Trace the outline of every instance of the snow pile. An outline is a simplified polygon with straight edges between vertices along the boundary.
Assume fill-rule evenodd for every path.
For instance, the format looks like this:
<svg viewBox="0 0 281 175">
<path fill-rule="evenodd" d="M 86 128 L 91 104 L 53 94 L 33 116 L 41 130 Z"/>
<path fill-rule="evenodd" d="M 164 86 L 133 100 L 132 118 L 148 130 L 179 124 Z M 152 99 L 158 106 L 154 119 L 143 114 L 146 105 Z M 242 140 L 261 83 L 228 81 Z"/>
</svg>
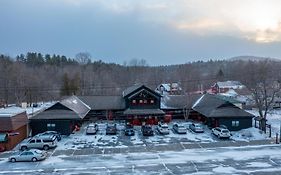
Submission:
<svg viewBox="0 0 281 175">
<path fill-rule="evenodd" d="M 259 140 L 263 140 L 268 138 L 268 136 L 258 129 L 256 128 L 252 127 L 250 128 L 241 130 L 236 132 L 232 132 L 232 135 L 231 139 L 238 141 L 242 141 Z"/>
<path fill-rule="evenodd" d="M 217 173 L 221 173 L 225 174 L 226 173 L 231 174 L 236 172 L 236 169 L 232 167 L 220 166 L 219 166 L 215 168 L 214 167 L 213 172 Z"/>
<path fill-rule="evenodd" d="M 267 163 L 263 162 L 250 162 L 252 163 L 247 163 L 247 167 L 253 168 L 260 167 L 265 167 L 266 168 L 267 167 L 271 167 L 271 165 Z"/>
</svg>

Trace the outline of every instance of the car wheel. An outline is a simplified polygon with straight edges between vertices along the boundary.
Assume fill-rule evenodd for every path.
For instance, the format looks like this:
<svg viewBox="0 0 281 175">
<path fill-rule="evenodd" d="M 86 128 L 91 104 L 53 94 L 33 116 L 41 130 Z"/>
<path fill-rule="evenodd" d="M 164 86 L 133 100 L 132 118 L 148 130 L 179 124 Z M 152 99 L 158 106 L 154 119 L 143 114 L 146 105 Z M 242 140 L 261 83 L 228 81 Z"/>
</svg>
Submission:
<svg viewBox="0 0 281 175">
<path fill-rule="evenodd" d="M 16 162 L 16 159 L 15 158 L 11 158 L 11 162 L 14 162 L 12 163 Z"/>
<path fill-rule="evenodd" d="M 43 148 L 44 150 L 48 150 L 49 148 L 49 146 L 48 145 L 44 145 Z"/>
<path fill-rule="evenodd" d="M 218 137 L 220 140 L 221 137 L 218 133 Z"/>
<path fill-rule="evenodd" d="M 22 151 L 27 150 L 27 146 L 22 146 L 21 149 Z"/>
<path fill-rule="evenodd" d="M 37 160 L 37 158 L 33 157 L 32 160 L 32 162 L 36 162 Z"/>
</svg>

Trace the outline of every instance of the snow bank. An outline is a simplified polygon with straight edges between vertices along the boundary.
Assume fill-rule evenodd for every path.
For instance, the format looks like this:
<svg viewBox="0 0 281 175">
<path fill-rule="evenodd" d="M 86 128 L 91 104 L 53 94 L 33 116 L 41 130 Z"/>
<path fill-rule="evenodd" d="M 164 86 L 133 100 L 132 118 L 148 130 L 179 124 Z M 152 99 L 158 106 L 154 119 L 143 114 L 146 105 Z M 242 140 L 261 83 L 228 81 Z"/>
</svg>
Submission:
<svg viewBox="0 0 281 175">
<path fill-rule="evenodd" d="M 252 127 L 250 128 L 241 130 L 236 132 L 232 132 L 232 135 L 231 139 L 238 141 L 242 141 L 259 140 L 263 140 L 268 138 L 268 136 L 258 129 L 256 128 Z"/>
</svg>

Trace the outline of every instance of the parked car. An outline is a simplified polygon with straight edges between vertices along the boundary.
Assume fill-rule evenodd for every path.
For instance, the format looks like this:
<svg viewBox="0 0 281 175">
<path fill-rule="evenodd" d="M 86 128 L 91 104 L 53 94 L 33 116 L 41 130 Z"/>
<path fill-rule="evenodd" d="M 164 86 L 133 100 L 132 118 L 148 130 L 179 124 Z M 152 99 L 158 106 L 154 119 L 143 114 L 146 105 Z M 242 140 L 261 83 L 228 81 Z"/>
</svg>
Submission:
<svg viewBox="0 0 281 175">
<path fill-rule="evenodd" d="M 92 134 L 96 134 L 98 130 L 98 125 L 96 124 L 89 124 L 86 129 L 86 133 L 87 135 Z"/>
<path fill-rule="evenodd" d="M 112 134 L 110 135 L 116 135 L 117 133 L 117 128 L 116 124 L 107 124 L 106 131 L 106 135 Z"/>
<path fill-rule="evenodd" d="M 9 161 L 13 162 L 22 161 L 31 161 L 35 162 L 37 161 L 46 159 L 47 155 L 47 152 L 46 151 L 42 151 L 37 149 L 30 149 L 32 150 L 27 150 L 22 152 L 18 152 L 18 153 L 13 155 L 9 157 Z"/>
<path fill-rule="evenodd" d="M 181 134 L 186 134 L 187 132 L 187 131 L 184 125 L 178 124 L 177 123 L 173 125 L 173 128 L 176 133 Z"/>
<path fill-rule="evenodd" d="M 218 137 L 219 138 L 229 138 L 231 135 L 230 131 L 227 129 L 222 128 L 218 127 L 212 129 L 212 133 Z"/>
<path fill-rule="evenodd" d="M 47 135 L 47 136 L 50 135 L 55 135 L 56 136 L 58 141 L 62 140 L 61 139 L 61 134 L 59 132 L 55 131 L 46 131 L 37 135 L 41 136 L 40 135 L 42 136 Z"/>
<path fill-rule="evenodd" d="M 157 131 L 161 134 L 165 135 L 169 134 L 169 129 L 167 124 L 165 123 L 159 123 L 157 126 Z"/>
<path fill-rule="evenodd" d="M 134 136 L 135 134 L 135 133 L 134 129 L 132 125 L 126 125 L 125 131 L 125 135 L 128 136 Z"/>
<path fill-rule="evenodd" d="M 34 136 L 34 137 L 24 141 L 20 144 L 20 148 L 21 150 L 34 149 L 32 148 L 38 149 L 42 149 L 47 150 L 51 148 L 53 148 L 57 146 L 57 138 L 54 136 L 46 136 L 48 135 L 43 136 L 37 135 L 38 136 Z"/>
<path fill-rule="evenodd" d="M 193 123 L 189 125 L 189 129 L 193 131 L 194 132 L 199 133 L 203 133 L 204 132 L 203 125 L 199 123 Z"/>
<path fill-rule="evenodd" d="M 143 125 L 141 129 L 143 136 L 153 136 L 154 134 L 154 132 L 151 126 L 149 125 Z"/>
</svg>

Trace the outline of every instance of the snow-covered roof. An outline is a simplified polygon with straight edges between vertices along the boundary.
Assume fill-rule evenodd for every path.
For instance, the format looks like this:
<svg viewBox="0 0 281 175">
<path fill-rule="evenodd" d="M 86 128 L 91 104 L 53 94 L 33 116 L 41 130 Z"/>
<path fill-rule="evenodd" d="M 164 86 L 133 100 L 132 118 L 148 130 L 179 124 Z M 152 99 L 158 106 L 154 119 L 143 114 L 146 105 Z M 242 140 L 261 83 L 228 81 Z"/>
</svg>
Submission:
<svg viewBox="0 0 281 175">
<path fill-rule="evenodd" d="M 170 91 L 171 89 L 171 84 L 170 84 L 164 83 L 166 84 L 162 84 L 159 86 L 163 86 L 165 90 L 166 91 Z"/>
<path fill-rule="evenodd" d="M 12 117 L 18 114 L 25 112 L 25 110 L 19 107 L 10 107 L 6 108 L 0 108 L 0 117 Z"/>
<path fill-rule="evenodd" d="M 221 95 L 233 97 L 237 96 L 239 94 L 233 89 L 229 89 L 228 91 L 224 93 L 220 93 Z"/>
<path fill-rule="evenodd" d="M 204 95 L 203 95 L 193 104 L 192 108 L 194 108 L 196 106 L 198 106 L 196 105 L 200 102 Z"/>
<path fill-rule="evenodd" d="M 237 89 L 242 88 L 245 86 L 238 81 L 225 81 L 223 82 L 217 82 L 218 87 L 221 88 L 230 88 Z"/>
</svg>

